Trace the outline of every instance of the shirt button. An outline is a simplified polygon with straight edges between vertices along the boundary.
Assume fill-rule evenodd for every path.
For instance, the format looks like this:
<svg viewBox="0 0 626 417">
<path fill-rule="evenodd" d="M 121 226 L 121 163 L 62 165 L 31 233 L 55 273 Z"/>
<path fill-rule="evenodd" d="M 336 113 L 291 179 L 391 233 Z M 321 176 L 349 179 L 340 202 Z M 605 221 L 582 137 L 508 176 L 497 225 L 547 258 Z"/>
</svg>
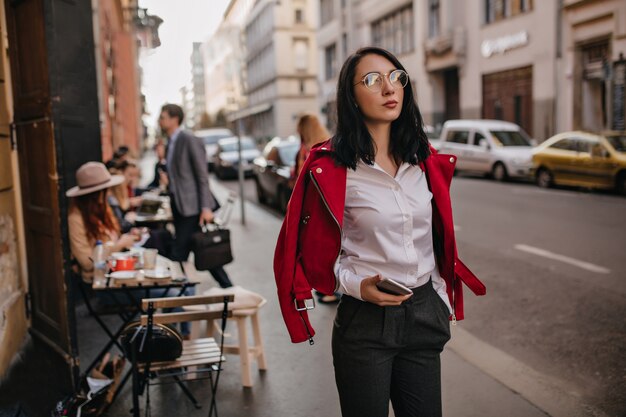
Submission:
<svg viewBox="0 0 626 417">
<path fill-rule="evenodd" d="M 451 162 L 449 163 L 454 163 L 455 160 L 454 157 L 450 157 L 449 161 Z"/>
<path fill-rule="evenodd" d="M 321 168 L 317 168 L 316 171 L 316 173 L 320 174 L 321 172 L 322 174 L 322 169 Z"/>
</svg>

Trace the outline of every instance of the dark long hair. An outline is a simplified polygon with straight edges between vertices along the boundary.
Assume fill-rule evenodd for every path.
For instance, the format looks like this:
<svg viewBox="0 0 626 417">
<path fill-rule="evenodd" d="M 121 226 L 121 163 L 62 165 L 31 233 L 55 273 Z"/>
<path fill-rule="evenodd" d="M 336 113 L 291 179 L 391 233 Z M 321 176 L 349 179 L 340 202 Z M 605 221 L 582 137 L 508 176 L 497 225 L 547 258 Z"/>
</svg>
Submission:
<svg viewBox="0 0 626 417">
<path fill-rule="evenodd" d="M 116 218 L 111 209 L 106 201 L 106 190 L 101 190 L 95 192 L 73 198 L 72 203 L 81 214 L 84 224 L 86 233 L 89 239 L 94 240 L 104 240 L 107 236 L 107 232 L 120 232 L 120 228 Z"/>
<path fill-rule="evenodd" d="M 363 47 L 347 58 L 340 71 L 337 90 L 337 125 L 336 134 L 332 139 L 334 159 L 341 165 L 354 169 L 359 159 L 371 165 L 375 162 L 375 145 L 361 113 L 357 107 L 354 92 L 354 77 L 357 65 L 364 56 L 374 54 L 384 57 L 388 60 L 398 69 L 406 70 L 395 56 L 387 50 L 376 47 Z M 430 154 L 427 136 L 424 131 L 422 117 L 414 97 L 410 77 L 404 89 L 404 96 L 401 113 L 397 119 L 391 123 L 390 142 L 390 154 L 398 161 L 407 162 L 413 165 L 426 159 Z"/>
</svg>

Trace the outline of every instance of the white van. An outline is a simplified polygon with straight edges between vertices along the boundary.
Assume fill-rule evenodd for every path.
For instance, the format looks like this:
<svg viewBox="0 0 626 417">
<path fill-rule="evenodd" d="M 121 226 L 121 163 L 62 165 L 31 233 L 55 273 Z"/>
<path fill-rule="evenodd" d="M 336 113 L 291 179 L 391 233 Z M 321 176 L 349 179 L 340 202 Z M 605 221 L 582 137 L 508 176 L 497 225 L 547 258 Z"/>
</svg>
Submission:
<svg viewBox="0 0 626 417">
<path fill-rule="evenodd" d="M 449 120 L 444 123 L 440 138 L 440 147 L 439 152 L 456 155 L 457 159 L 456 170 L 490 175 L 498 181 L 504 181 L 510 178 L 529 178 L 532 164 L 532 141 L 524 131 L 516 124 L 508 122 L 495 120 Z"/>
</svg>

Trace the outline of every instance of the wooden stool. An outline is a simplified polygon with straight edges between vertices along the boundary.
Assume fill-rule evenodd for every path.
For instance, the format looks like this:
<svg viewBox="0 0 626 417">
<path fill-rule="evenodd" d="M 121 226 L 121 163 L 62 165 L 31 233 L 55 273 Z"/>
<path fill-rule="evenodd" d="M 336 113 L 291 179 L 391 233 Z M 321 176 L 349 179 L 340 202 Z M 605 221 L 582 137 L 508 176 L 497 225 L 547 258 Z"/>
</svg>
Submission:
<svg viewBox="0 0 626 417">
<path fill-rule="evenodd" d="M 260 328 L 259 309 L 268 302 L 265 298 L 258 294 L 238 286 L 224 289 L 214 287 L 204 293 L 204 295 L 216 295 L 231 294 L 235 295 L 235 301 L 229 305 L 229 310 L 233 312 L 229 322 L 235 321 L 237 325 L 238 344 L 224 344 L 223 354 L 236 354 L 240 355 L 241 371 L 241 380 L 244 387 L 253 387 L 251 370 L 252 362 L 256 360 L 259 370 L 266 370 L 267 368 Z M 219 319 L 207 323 L 206 334 L 219 340 L 217 336 L 222 334 L 219 325 Z M 191 331 L 191 339 L 201 337 L 202 330 L 193 323 Z M 253 342 L 251 345 L 248 334 L 248 318 L 252 329 Z M 230 336 L 227 332 L 223 337 L 229 338 Z"/>
<path fill-rule="evenodd" d="M 233 315 L 230 320 L 237 322 L 238 344 L 224 344 L 223 352 L 226 354 L 237 354 L 240 356 L 241 370 L 241 380 L 244 387 L 253 387 L 251 371 L 252 362 L 256 359 L 259 371 L 266 370 L 267 366 L 264 351 L 263 342 L 261 336 L 258 313 L 260 308 L 266 304 L 267 300 L 263 299 L 256 308 L 236 309 L 232 309 Z M 249 319 L 252 329 L 254 342 L 250 346 L 249 341 L 246 319 Z M 213 332 L 222 333 L 218 322 L 213 320 Z"/>
</svg>

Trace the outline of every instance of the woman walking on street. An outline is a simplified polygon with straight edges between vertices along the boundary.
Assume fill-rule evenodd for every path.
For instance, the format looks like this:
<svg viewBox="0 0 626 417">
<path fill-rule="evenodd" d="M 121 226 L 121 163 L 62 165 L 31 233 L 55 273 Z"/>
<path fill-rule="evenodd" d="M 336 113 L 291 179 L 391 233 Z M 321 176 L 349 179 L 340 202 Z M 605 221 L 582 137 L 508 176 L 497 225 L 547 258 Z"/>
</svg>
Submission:
<svg viewBox="0 0 626 417">
<path fill-rule="evenodd" d="M 441 416 L 440 352 L 450 337 L 449 320 L 463 319 L 462 280 L 477 294 L 484 294 L 485 288 L 456 256 L 449 188 L 456 157 L 436 154 L 429 146 L 408 74 L 395 56 L 381 48 L 369 47 L 361 49 L 347 59 L 340 72 L 337 93 L 338 126 L 336 137 L 312 150 L 297 181 L 277 245 L 274 264 L 281 309 L 293 342 L 311 341 L 314 334 L 307 316 L 311 287 L 328 294 L 338 287 L 343 293 L 334 323 L 332 349 L 336 383 L 343 417 L 387 417 L 390 400 L 397 417 L 422 416 Z"/>
</svg>

